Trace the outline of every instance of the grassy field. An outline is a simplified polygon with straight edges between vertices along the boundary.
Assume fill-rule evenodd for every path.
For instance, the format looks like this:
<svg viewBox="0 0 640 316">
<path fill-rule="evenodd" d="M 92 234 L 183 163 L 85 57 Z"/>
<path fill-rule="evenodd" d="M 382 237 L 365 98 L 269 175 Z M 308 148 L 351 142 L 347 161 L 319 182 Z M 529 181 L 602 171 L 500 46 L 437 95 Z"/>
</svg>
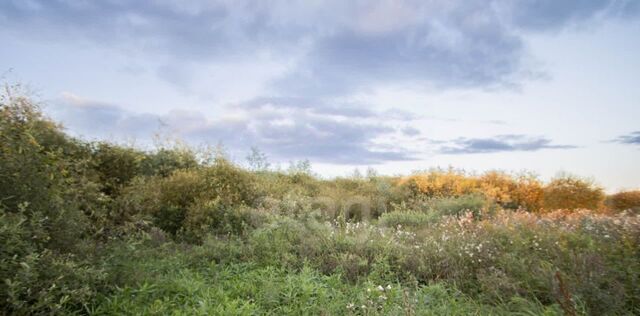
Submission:
<svg viewBox="0 0 640 316">
<path fill-rule="evenodd" d="M 83 141 L 67 136 L 58 125 L 44 117 L 29 98 L 8 94 L 0 97 L 0 308 L 2 314 L 191 315 L 453 315 L 638 315 L 640 310 L 640 191 L 629 191 L 607 196 L 594 182 L 566 174 L 544 183 L 531 174 L 511 174 L 498 171 L 477 174 L 451 169 L 432 169 L 406 176 L 380 176 L 371 171 L 364 175 L 325 180 L 312 174 L 307 162 L 293 163 L 287 171 L 270 169 L 263 156 L 255 152 L 248 167 L 228 160 L 221 152 L 198 151 L 180 145 L 160 146 L 152 152 L 109 143 Z"/>
</svg>

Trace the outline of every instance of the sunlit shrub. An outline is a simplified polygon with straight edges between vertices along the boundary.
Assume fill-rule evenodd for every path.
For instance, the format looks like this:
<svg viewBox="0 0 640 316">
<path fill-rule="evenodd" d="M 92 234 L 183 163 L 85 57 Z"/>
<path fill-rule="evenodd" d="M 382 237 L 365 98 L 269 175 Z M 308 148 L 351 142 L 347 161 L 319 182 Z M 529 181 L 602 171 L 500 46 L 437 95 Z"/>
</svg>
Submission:
<svg viewBox="0 0 640 316">
<path fill-rule="evenodd" d="M 478 185 L 477 180 L 464 174 L 464 172 L 451 169 L 446 171 L 438 170 L 432 170 L 428 172 L 414 175 L 400 179 L 399 185 L 406 186 L 416 194 L 421 194 L 430 197 L 457 196 L 472 193 L 477 189 Z"/>
<path fill-rule="evenodd" d="M 543 190 L 542 185 L 535 176 L 529 174 L 511 175 L 501 172 L 491 171 L 484 174 L 478 178 L 479 186 L 478 192 L 483 194 L 505 208 L 517 209 L 522 208 L 526 210 L 536 212 L 542 207 L 543 197 Z"/>
<path fill-rule="evenodd" d="M 521 208 L 531 211 L 537 211 L 542 207 L 543 195 L 542 184 L 533 176 L 528 174 L 512 175 L 503 172 L 489 171 L 479 176 L 467 174 L 462 171 L 451 169 L 446 171 L 440 170 L 432 170 L 426 173 L 418 174 L 400 179 L 398 183 L 400 187 L 406 188 L 412 192 L 414 196 L 433 198 L 448 198 L 473 194 L 479 194 L 484 196 L 503 207 L 514 209 Z"/>
<path fill-rule="evenodd" d="M 528 211 L 537 212 L 542 209 L 544 200 L 544 191 L 542 183 L 533 175 L 526 174 L 522 174 L 515 177 L 515 186 L 511 188 L 510 192 L 511 198 L 511 202 L 504 205 L 502 205 L 508 208 L 515 209 L 521 208 Z"/>
<path fill-rule="evenodd" d="M 564 209 L 572 210 L 582 208 L 594 210 L 601 208 L 605 197 L 603 189 L 595 185 L 593 182 L 573 176 L 562 176 L 554 179 L 544 187 L 544 206 L 545 210 Z"/>
<path fill-rule="evenodd" d="M 617 193 L 607 197 L 607 204 L 613 209 L 618 211 L 627 210 L 631 210 L 636 212 L 640 212 L 640 190 L 633 191 L 625 191 Z"/>
</svg>

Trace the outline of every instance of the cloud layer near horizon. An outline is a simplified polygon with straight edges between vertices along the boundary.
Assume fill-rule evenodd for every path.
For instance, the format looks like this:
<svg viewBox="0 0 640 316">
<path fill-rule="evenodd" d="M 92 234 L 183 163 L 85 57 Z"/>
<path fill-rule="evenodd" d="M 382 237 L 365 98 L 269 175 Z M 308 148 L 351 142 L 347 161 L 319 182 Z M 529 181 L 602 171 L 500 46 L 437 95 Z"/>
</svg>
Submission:
<svg viewBox="0 0 640 316">
<path fill-rule="evenodd" d="M 623 144 L 640 146 L 640 131 L 636 131 L 626 135 L 622 135 L 611 141 L 612 142 Z"/>
<path fill-rule="evenodd" d="M 93 135 L 102 139 L 124 138 L 147 139 L 155 133 L 167 133 L 194 143 L 214 144 L 219 142 L 234 152 L 245 150 L 250 146 L 256 146 L 278 160 L 312 159 L 317 162 L 344 164 L 375 164 L 387 161 L 410 160 L 413 153 L 398 144 L 391 146 L 388 137 L 406 132 L 408 119 L 402 112 L 389 111 L 382 113 L 358 108 L 352 105 L 337 107 L 326 105 L 319 106 L 307 100 L 297 99 L 258 99 L 230 106 L 223 116 L 210 120 L 200 112 L 177 110 L 165 114 L 135 113 L 114 105 L 88 100 L 67 92 L 50 110 L 54 117 L 81 136 Z"/>
<path fill-rule="evenodd" d="M 460 138 L 447 142 L 439 148 L 439 152 L 443 154 L 467 154 L 490 153 L 520 151 L 535 151 L 545 149 L 572 149 L 578 147 L 571 145 L 560 145 L 552 144 L 551 140 L 547 138 L 539 136 L 513 135 L 498 135 L 491 138 Z"/>
</svg>

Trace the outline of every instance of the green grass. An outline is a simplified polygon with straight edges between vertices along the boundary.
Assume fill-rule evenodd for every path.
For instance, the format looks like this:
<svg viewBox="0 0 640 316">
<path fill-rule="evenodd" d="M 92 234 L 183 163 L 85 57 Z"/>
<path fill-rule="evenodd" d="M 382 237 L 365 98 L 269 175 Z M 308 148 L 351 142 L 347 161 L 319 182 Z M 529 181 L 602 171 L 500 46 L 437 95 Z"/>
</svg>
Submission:
<svg viewBox="0 0 640 316">
<path fill-rule="evenodd" d="M 307 315 L 476 315 L 521 313 L 529 315 L 548 314 L 553 315 L 561 314 L 557 306 L 545 307 L 538 303 L 521 299 L 514 299 L 498 306 L 479 303 L 443 284 L 415 285 L 392 283 L 381 284 L 365 279 L 355 283 L 345 282 L 340 274 L 325 275 L 307 265 L 296 271 L 270 266 L 260 267 L 252 263 L 220 264 L 205 261 L 185 263 L 175 257 L 168 259 L 159 259 L 140 261 L 132 268 L 147 275 L 135 283 L 116 288 L 108 295 L 101 295 L 86 311 L 96 315 Z"/>
</svg>

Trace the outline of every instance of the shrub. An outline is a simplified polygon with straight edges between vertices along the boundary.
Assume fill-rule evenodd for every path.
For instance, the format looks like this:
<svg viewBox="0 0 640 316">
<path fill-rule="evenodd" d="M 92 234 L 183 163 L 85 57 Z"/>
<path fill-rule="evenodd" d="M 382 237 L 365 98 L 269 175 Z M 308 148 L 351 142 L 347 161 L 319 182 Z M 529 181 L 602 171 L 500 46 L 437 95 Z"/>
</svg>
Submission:
<svg viewBox="0 0 640 316">
<path fill-rule="evenodd" d="M 200 243 L 204 238 L 210 234 L 225 235 L 243 235 L 247 229 L 254 229 L 258 227 L 266 220 L 265 215 L 261 214 L 254 210 L 244 206 L 232 206 L 225 204 L 219 199 L 196 203 L 190 206 L 187 212 L 181 232 L 183 237 L 190 242 Z"/>
<path fill-rule="evenodd" d="M 490 171 L 478 176 L 471 175 L 452 169 L 445 171 L 438 169 L 423 173 L 400 179 L 399 186 L 406 188 L 413 193 L 413 197 L 442 198 L 448 198 L 473 194 L 483 195 L 503 207 L 512 209 L 523 208 L 530 211 L 537 211 L 542 207 L 543 193 L 542 185 L 535 176 L 528 174 L 512 175 L 497 171 Z"/>
<path fill-rule="evenodd" d="M 490 171 L 479 177 L 479 193 L 483 194 L 505 208 L 515 209 L 522 208 L 529 211 L 537 211 L 542 207 L 543 195 L 543 191 L 542 184 L 538 181 L 536 177 L 530 174 L 522 174 L 513 176 L 502 172 Z"/>
<path fill-rule="evenodd" d="M 25 216 L 30 217 L 40 213 L 43 218 L 47 218 L 47 223 L 44 227 L 49 237 L 47 247 L 63 250 L 72 250 L 80 237 L 90 231 L 88 214 L 94 217 L 101 217 L 103 202 L 96 186 L 88 177 L 90 172 L 84 160 L 76 160 L 74 156 L 65 155 L 75 143 L 65 139 L 58 126 L 41 115 L 37 106 L 30 99 L 20 96 L 9 96 L 0 98 L 0 197 L 0 208 L 4 208 L 6 212 L 14 212 L 23 208 Z"/>
<path fill-rule="evenodd" d="M 521 174 L 516 177 L 515 186 L 511 188 L 511 202 L 502 206 L 512 209 L 516 209 L 521 208 L 528 211 L 537 212 L 542 209 L 544 200 L 544 191 L 542 183 L 534 176 L 530 174 Z"/>
<path fill-rule="evenodd" d="M 142 174 L 149 176 L 154 176 L 167 177 L 177 170 L 197 168 L 199 165 L 194 152 L 188 148 L 161 148 L 154 152 L 147 154 L 144 159 L 140 163 L 140 167 Z"/>
<path fill-rule="evenodd" d="M 476 178 L 468 177 L 464 172 L 451 169 L 444 171 L 437 169 L 424 173 L 418 174 L 400 179 L 398 184 L 402 186 L 407 186 L 415 194 L 420 194 L 429 197 L 444 197 L 464 195 L 473 193 L 478 186 Z"/>
<path fill-rule="evenodd" d="M 396 227 L 400 226 L 405 227 L 418 227 L 423 226 L 428 223 L 435 221 L 435 218 L 422 212 L 410 211 L 393 211 L 395 212 L 384 213 L 378 220 L 380 225 L 388 227 Z"/>
<path fill-rule="evenodd" d="M 145 155 L 141 151 L 131 148 L 101 142 L 94 144 L 91 158 L 94 168 L 97 172 L 104 192 L 109 195 L 116 195 L 122 187 L 126 186 L 133 178 L 140 174 L 140 163 L 145 159 Z"/>
<path fill-rule="evenodd" d="M 92 298 L 98 289 L 97 283 L 102 277 L 100 270 L 87 264 L 80 256 L 83 252 L 86 239 L 101 228 L 97 219 L 102 217 L 104 201 L 98 190 L 99 186 L 90 180 L 92 175 L 87 163 L 88 153 L 83 145 L 65 136 L 58 125 L 50 121 L 41 114 L 37 105 L 25 96 L 9 94 L 0 96 L 0 247 L 0 310 L 10 314 L 30 314 L 61 313 L 65 310 L 80 310 L 83 303 Z"/>
<path fill-rule="evenodd" d="M 256 179 L 251 173 L 241 169 L 224 159 L 218 158 L 213 165 L 202 170 L 202 175 L 204 182 L 203 194 L 210 199 L 219 198 L 221 203 L 228 205 L 255 205 L 258 200 L 262 195 L 259 191 L 260 190 L 256 185 Z"/>
<path fill-rule="evenodd" d="M 217 204 L 227 207 L 232 207 L 244 205 L 255 205 L 259 197 L 255 184 L 253 176 L 247 172 L 238 168 L 226 161 L 218 159 L 213 165 L 196 169 L 180 169 L 175 171 L 168 177 L 159 177 L 143 178 L 132 182 L 132 185 L 124 190 L 124 194 L 118 199 L 118 214 L 143 214 L 150 215 L 157 226 L 175 236 L 182 228 L 190 208 L 197 203 L 204 203 L 215 200 Z"/>
<path fill-rule="evenodd" d="M 547 210 L 562 209 L 573 210 L 581 208 L 595 210 L 601 208 L 605 197 L 603 189 L 597 186 L 591 181 L 572 176 L 565 175 L 554 179 L 544 187 L 544 208 Z"/>
<path fill-rule="evenodd" d="M 640 212 L 640 190 L 636 190 L 634 191 L 627 191 L 619 192 L 608 197 L 607 198 L 607 204 L 613 209 L 618 211 L 627 210 L 631 210 L 636 212 Z"/>
<path fill-rule="evenodd" d="M 430 211 L 440 215 L 450 215 L 459 216 L 467 212 L 472 212 L 475 216 L 479 216 L 483 209 L 489 210 L 493 203 L 482 194 L 469 194 L 457 197 L 446 197 L 430 199 L 426 201 L 426 205 L 429 207 Z"/>
</svg>

